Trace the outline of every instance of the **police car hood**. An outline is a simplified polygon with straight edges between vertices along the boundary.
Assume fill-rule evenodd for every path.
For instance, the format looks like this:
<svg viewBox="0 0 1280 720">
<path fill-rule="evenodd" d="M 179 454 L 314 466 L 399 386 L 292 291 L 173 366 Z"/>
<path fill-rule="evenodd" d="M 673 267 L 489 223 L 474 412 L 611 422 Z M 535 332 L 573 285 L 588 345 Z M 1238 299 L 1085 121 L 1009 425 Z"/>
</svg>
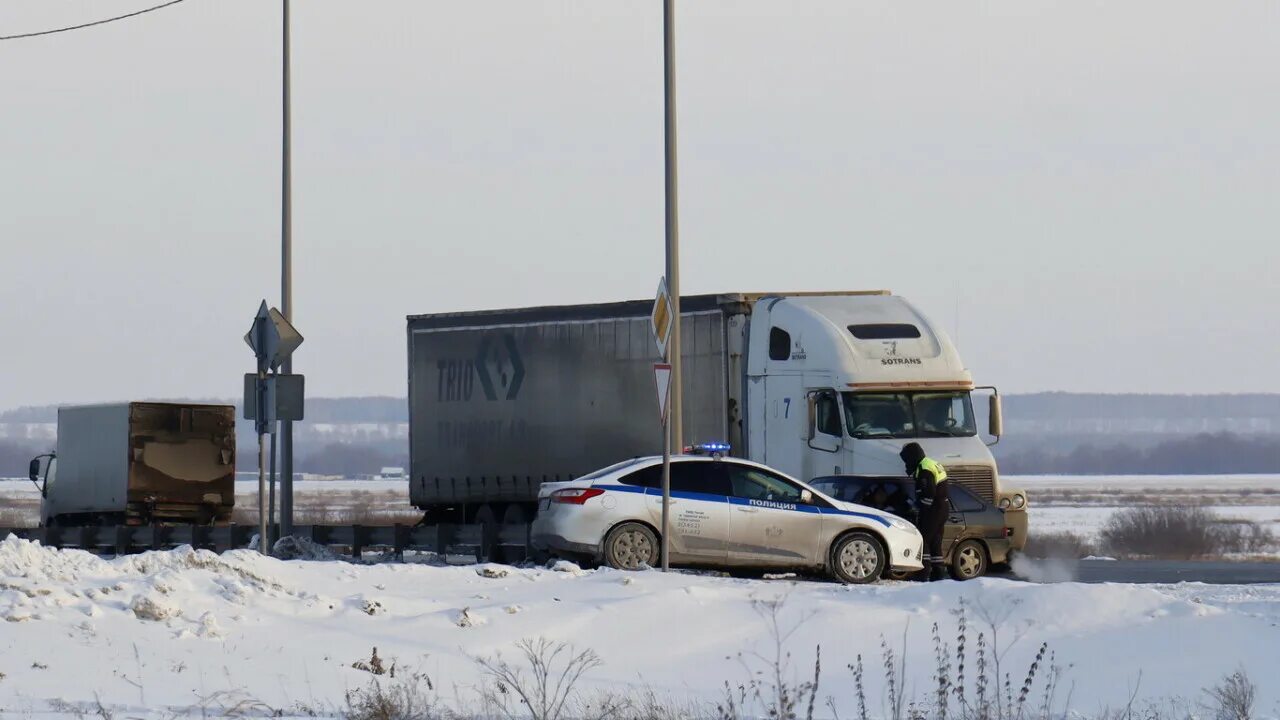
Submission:
<svg viewBox="0 0 1280 720">
<path fill-rule="evenodd" d="M 831 499 L 830 501 L 837 509 L 841 511 L 880 518 L 887 520 L 892 519 L 904 520 L 899 516 L 882 510 L 859 504 Z"/>
</svg>

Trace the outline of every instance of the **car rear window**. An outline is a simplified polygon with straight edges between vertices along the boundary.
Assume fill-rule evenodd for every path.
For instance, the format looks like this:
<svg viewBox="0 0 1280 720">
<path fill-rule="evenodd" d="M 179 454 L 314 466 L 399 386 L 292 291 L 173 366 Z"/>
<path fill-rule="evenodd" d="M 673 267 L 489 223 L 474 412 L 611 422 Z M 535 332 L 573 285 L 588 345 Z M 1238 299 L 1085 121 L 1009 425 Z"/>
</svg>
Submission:
<svg viewBox="0 0 1280 720">
<path fill-rule="evenodd" d="M 984 503 L 966 488 L 948 483 L 949 491 L 949 498 L 952 505 L 958 512 L 974 512 L 981 511 L 985 507 Z"/>
</svg>

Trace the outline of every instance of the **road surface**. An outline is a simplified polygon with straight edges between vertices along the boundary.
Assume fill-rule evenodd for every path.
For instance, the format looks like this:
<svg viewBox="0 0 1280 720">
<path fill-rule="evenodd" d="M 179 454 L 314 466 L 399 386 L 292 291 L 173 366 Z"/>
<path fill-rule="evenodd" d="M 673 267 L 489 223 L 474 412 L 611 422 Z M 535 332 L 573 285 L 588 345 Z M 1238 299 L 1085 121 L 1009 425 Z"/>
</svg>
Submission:
<svg viewBox="0 0 1280 720">
<path fill-rule="evenodd" d="M 1019 572 L 1008 573 L 1003 576 L 1037 582 L 1056 582 L 1073 581 L 1087 583 L 1159 583 L 1200 582 L 1212 584 L 1237 584 L 1280 583 L 1280 562 L 1248 562 L 1133 560 L 1111 561 L 1103 560 L 1030 562 L 1026 565 L 1019 563 Z"/>
</svg>

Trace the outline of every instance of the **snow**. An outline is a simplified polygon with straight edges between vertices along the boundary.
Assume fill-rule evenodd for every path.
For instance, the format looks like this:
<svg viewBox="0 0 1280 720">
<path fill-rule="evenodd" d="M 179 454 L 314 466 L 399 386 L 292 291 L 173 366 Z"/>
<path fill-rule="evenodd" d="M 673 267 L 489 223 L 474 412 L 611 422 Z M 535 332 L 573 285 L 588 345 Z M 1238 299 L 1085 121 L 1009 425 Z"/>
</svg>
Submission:
<svg viewBox="0 0 1280 720">
<path fill-rule="evenodd" d="M 361 565 L 340 561 L 282 561 L 243 550 L 218 554 L 186 548 L 107 560 L 79 551 L 50 549 L 11 537 L 0 542 L 0 716 L 46 713 L 60 701 L 92 707 L 97 701 L 135 717 L 199 717 L 235 706 L 283 709 L 287 713 L 338 708 L 346 690 L 365 686 L 373 676 L 352 664 L 369 660 L 373 648 L 389 664 L 427 674 L 450 698 L 471 699 L 483 677 L 473 659 L 502 653 L 512 659 L 517 640 L 542 637 L 594 650 L 605 664 L 585 677 L 591 689 L 624 693 L 646 687 L 679 702 L 718 700 L 724 682 L 743 683 L 753 653 L 768 654 L 772 643 L 760 602 L 782 598 L 781 625 L 798 628 L 787 643 L 797 680 L 811 671 L 814 647 L 822 644 L 823 698 L 829 693 L 845 718 L 854 713 L 853 683 L 846 666 L 863 654 L 872 704 L 882 696 L 878 668 L 882 635 L 896 647 L 906 634 L 908 686 L 920 697 L 929 692 L 933 669 L 929 627 L 939 622 L 944 638 L 955 638 L 955 611 L 964 600 L 973 627 L 980 609 L 1007 615 L 1001 637 L 1027 632 L 1005 659 L 1023 673 L 1041 642 L 1048 642 L 1074 688 L 1073 704 L 1086 712 L 1125 705 L 1141 671 L 1141 697 L 1199 697 L 1199 690 L 1241 665 L 1260 683 L 1258 709 L 1265 716 L 1280 708 L 1280 653 L 1280 586 L 1031 584 L 999 579 L 928 584 L 886 582 L 861 588 L 816 581 L 728 579 L 703 573 L 617 572 L 562 564 L 553 570 L 492 565 L 453 567 L 407 563 Z"/>
</svg>

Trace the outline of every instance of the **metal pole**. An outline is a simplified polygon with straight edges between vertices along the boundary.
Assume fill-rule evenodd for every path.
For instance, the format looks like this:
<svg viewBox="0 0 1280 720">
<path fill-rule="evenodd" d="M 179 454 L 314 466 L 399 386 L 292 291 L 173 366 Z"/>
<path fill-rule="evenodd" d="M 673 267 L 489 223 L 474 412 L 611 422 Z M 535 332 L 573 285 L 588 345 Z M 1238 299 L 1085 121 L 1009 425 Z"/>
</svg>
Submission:
<svg viewBox="0 0 1280 720">
<path fill-rule="evenodd" d="M 663 427 L 663 438 L 664 436 L 662 475 L 662 508 L 660 546 L 661 568 L 663 572 L 669 571 L 669 531 L 670 489 L 671 449 L 671 438 L 667 421 L 664 418 Z"/>
<path fill-rule="evenodd" d="M 674 0 L 664 0 L 664 50 L 665 134 L 666 278 L 672 303 L 673 323 L 668 349 L 669 362 L 672 366 L 669 417 L 669 444 L 679 452 L 684 448 L 682 400 L 681 304 L 680 300 L 677 183 L 676 90 L 675 77 Z"/>
<path fill-rule="evenodd" d="M 283 0 L 282 125 L 282 297 L 281 313 L 287 321 L 293 322 L 292 281 L 292 218 L 291 195 L 291 97 L 290 74 L 290 0 Z M 281 479 L 280 508 L 282 534 L 286 536 L 293 534 L 293 429 L 291 421 L 284 421 L 280 429 Z M 283 361 L 281 371 L 285 374 L 292 373 L 292 362 L 291 357 Z"/>
<path fill-rule="evenodd" d="M 266 448 L 266 426 L 262 419 L 265 415 L 267 394 L 265 390 L 266 373 L 264 367 L 264 362 L 260 360 L 257 389 L 257 404 L 258 412 L 256 424 L 258 435 L 259 472 L 258 485 L 259 533 L 258 549 L 263 554 L 270 554 L 270 545 L 268 535 L 267 481 L 266 476 L 267 463 Z M 260 322 L 255 328 L 261 338 Z"/>
<path fill-rule="evenodd" d="M 277 439 L 275 433 L 271 437 L 269 449 L 269 488 L 268 515 L 270 526 L 271 538 L 278 538 L 278 526 L 276 522 L 276 494 L 277 474 L 276 470 L 277 454 Z"/>
</svg>

